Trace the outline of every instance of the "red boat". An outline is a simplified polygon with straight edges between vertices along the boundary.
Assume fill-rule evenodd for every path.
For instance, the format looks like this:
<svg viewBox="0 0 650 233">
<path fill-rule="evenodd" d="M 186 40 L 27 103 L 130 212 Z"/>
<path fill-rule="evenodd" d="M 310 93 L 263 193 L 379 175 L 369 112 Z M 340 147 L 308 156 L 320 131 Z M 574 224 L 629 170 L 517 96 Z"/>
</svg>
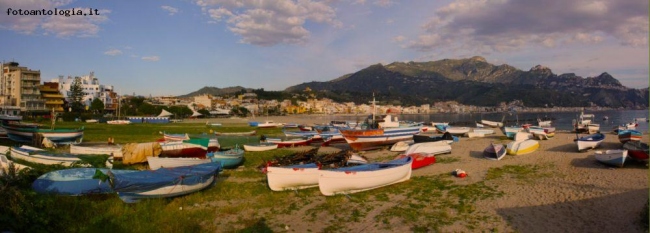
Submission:
<svg viewBox="0 0 650 233">
<path fill-rule="evenodd" d="M 623 145 L 623 149 L 628 150 L 628 156 L 633 158 L 634 159 L 647 162 L 650 156 L 649 153 L 649 148 L 648 144 L 645 143 L 640 141 L 628 141 Z"/>
<path fill-rule="evenodd" d="M 432 164 L 436 162 L 435 156 L 427 154 L 415 153 L 408 155 L 412 158 L 413 162 L 411 167 L 413 168 L 411 169 L 416 169 L 424 167 Z M 399 155 L 394 159 L 400 159 L 406 157 L 407 155 L 401 154 L 403 155 Z"/>
<path fill-rule="evenodd" d="M 209 139 L 193 139 L 181 141 L 166 141 L 160 143 L 162 150 L 160 157 L 189 157 L 200 158 L 205 159 L 208 151 L 208 147 Z"/>
<path fill-rule="evenodd" d="M 306 139 L 304 138 L 299 138 L 284 140 L 277 138 L 267 138 L 266 141 L 267 142 L 279 145 L 278 146 L 278 148 L 291 147 L 302 146 L 306 146 L 310 144 L 311 142 L 311 138 Z"/>
</svg>

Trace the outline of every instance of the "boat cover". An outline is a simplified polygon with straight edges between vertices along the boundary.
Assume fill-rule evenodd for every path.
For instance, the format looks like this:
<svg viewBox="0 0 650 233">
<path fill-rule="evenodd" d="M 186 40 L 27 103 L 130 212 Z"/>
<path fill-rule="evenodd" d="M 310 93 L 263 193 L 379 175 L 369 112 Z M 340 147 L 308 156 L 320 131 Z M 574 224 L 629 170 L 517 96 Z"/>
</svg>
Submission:
<svg viewBox="0 0 650 233">
<path fill-rule="evenodd" d="M 101 168 L 72 168 L 53 171 L 44 174 L 37 178 L 32 185 L 32 187 L 37 193 L 48 194 L 65 195 L 74 196 L 92 194 L 98 194 L 113 193 L 113 191 L 108 183 L 93 178 L 97 170 L 106 173 L 109 169 Z M 126 173 L 135 172 L 138 170 L 116 170 L 115 173 Z"/>
<path fill-rule="evenodd" d="M 170 168 L 162 168 L 155 170 L 146 170 L 129 173 L 122 173 L 114 172 L 120 170 L 109 170 L 108 173 L 113 184 L 113 190 L 117 192 L 132 192 L 136 193 L 149 191 L 168 186 L 181 184 L 188 185 L 202 183 L 209 179 L 212 176 L 216 176 L 221 169 L 221 163 L 205 163 L 203 164 Z"/>
<path fill-rule="evenodd" d="M 161 145 L 157 142 L 150 142 L 148 143 L 132 143 L 126 144 L 122 147 L 122 151 L 123 155 L 122 160 L 123 164 L 127 165 L 129 164 L 142 163 L 147 161 L 147 157 L 150 156 L 156 157 L 160 155 L 162 151 Z"/>
</svg>

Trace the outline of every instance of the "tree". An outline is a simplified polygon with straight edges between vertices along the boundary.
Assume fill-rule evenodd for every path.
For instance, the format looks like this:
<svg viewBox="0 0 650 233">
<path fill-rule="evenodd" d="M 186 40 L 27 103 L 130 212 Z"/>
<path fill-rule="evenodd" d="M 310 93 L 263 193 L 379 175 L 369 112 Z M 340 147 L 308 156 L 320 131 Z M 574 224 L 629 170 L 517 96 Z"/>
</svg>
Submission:
<svg viewBox="0 0 650 233">
<path fill-rule="evenodd" d="M 83 91 L 83 88 L 81 82 L 81 78 L 77 77 L 75 77 L 75 78 L 71 85 L 70 90 L 69 96 L 68 96 L 70 100 L 70 107 L 72 108 L 72 112 L 74 112 L 81 113 L 85 108 L 83 102 L 82 104 L 82 100 L 85 94 Z"/>
<path fill-rule="evenodd" d="M 89 110 L 96 113 L 103 113 L 104 108 L 105 106 L 103 102 L 98 98 L 96 98 L 91 102 Z"/>
</svg>

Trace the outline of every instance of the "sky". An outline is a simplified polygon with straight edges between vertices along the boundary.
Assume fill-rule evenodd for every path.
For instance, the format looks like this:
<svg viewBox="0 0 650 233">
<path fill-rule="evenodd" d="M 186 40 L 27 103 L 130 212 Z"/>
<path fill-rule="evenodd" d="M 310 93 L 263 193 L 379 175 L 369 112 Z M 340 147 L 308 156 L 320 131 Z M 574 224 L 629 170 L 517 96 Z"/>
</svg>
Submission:
<svg viewBox="0 0 650 233">
<path fill-rule="evenodd" d="M 101 84 L 113 85 L 117 94 L 134 94 L 148 96 L 184 95 L 206 86 L 222 88 L 236 86 L 269 90 L 283 90 L 290 86 L 313 81 L 328 81 L 378 63 L 386 65 L 393 62 L 420 62 L 481 56 L 494 65 L 507 64 L 526 71 L 537 65 L 549 67 L 555 74 L 572 73 L 584 77 L 594 77 L 606 71 L 629 88 L 647 88 L 649 83 L 648 0 L 546 0 L 542 1 L 520 0 L 351 0 L 141 0 L 137 1 L 117 0 L 0 0 L 0 61 L 16 61 L 22 66 L 41 71 L 41 81 L 49 81 L 59 76 L 84 76 L 93 71 Z M 47 15 L 20 15 L 27 10 L 37 10 Z M 64 15 L 80 12 L 85 15 Z"/>
</svg>

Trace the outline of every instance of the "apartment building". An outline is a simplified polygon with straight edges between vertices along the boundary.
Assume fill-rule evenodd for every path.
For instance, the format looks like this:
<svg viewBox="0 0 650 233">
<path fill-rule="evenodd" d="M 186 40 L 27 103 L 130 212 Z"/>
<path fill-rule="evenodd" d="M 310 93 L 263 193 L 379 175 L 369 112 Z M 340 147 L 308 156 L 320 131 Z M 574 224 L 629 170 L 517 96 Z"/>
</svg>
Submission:
<svg viewBox="0 0 650 233">
<path fill-rule="evenodd" d="M 64 112 L 64 107 L 63 109 L 64 101 L 64 97 L 59 91 L 59 84 L 52 82 L 45 82 L 38 88 L 41 94 L 41 98 L 45 101 L 45 107 L 56 112 Z"/>
<path fill-rule="evenodd" d="M 70 99 L 69 99 L 71 87 L 75 80 L 79 79 L 84 95 L 82 99 L 82 103 L 86 106 L 90 106 L 90 105 L 94 99 L 100 99 L 104 103 L 105 109 L 111 111 L 116 109 L 117 100 L 117 96 L 112 85 L 108 85 L 100 84 L 99 79 L 95 76 L 94 72 L 90 72 L 90 74 L 85 76 L 77 77 L 68 76 L 67 78 L 61 75 L 57 78 L 52 79 L 51 82 L 59 83 L 59 90 L 67 101 L 70 102 Z"/>
<path fill-rule="evenodd" d="M 26 67 L 22 67 L 16 62 L 8 62 L 1 65 L 2 74 L 0 80 L 0 105 L 7 106 L 15 106 L 20 107 L 20 110 L 24 112 L 47 112 L 50 110 L 46 108 L 45 100 L 41 99 L 41 96 L 39 88 L 41 79 L 40 75 L 40 70 L 31 70 Z"/>
</svg>

